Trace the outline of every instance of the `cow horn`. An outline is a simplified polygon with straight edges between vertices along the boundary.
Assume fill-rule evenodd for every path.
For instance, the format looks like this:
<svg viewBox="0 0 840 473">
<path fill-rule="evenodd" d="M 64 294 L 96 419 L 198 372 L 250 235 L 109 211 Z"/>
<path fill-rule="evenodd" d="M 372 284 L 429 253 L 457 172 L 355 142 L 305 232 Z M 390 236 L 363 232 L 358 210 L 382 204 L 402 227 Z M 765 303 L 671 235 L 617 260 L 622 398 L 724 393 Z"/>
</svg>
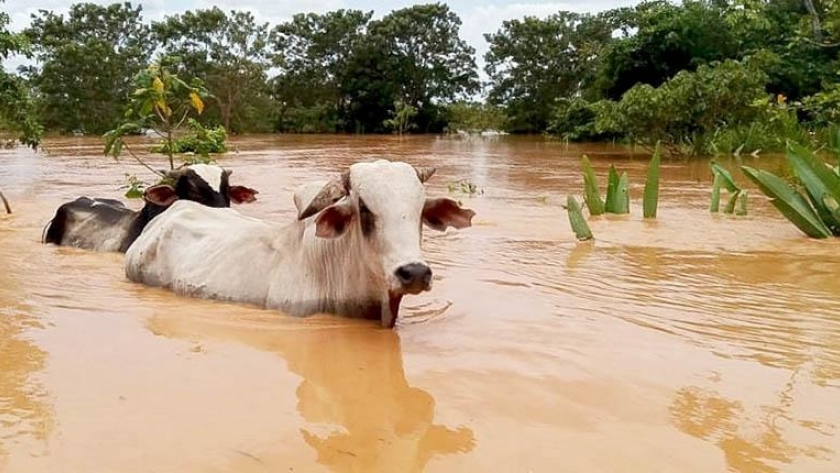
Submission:
<svg viewBox="0 0 840 473">
<path fill-rule="evenodd" d="M 414 166 L 417 176 L 421 183 L 425 183 L 436 171 L 436 168 L 432 166 Z"/>
<path fill-rule="evenodd" d="M 328 182 L 313 199 L 309 205 L 299 215 L 298 220 L 303 220 L 317 213 L 336 202 L 342 198 L 348 195 L 350 186 L 349 169 Z"/>
</svg>

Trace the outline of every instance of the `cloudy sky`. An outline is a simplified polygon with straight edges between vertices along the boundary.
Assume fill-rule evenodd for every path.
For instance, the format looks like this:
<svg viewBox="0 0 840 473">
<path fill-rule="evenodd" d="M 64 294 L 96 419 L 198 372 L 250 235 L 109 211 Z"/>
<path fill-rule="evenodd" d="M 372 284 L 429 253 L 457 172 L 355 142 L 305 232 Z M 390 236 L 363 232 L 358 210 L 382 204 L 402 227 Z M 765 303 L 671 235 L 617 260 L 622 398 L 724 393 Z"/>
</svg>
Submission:
<svg viewBox="0 0 840 473">
<path fill-rule="evenodd" d="M 322 12 L 343 8 L 368 11 L 373 10 L 375 17 L 380 17 L 393 10 L 419 3 L 432 2 L 436 0 L 395 1 L 377 0 L 146 0 L 139 2 L 143 5 L 144 17 L 148 20 L 158 20 L 166 15 L 187 10 L 210 8 L 215 5 L 226 11 L 234 9 L 251 11 L 259 21 L 268 22 L 273 25 L 285 21 L 295 14 L 302 12 Z M 483 62 L 481 58 L 487 49 L 482 34 L 496 31 L 504 20 L 519 18 L 527 15 L 543 17 L 561 10 L 584 12 L 593 12 L 621 6 L 635 5 L 640 0 L 584 0 L 563 2 L 551 1 L 526 0 L 522 2 L 508 2 L 500 0 L 450 0 L 445 2 L 459 15 L 463 22 L 461 36 L 476 49 L 480 66 Z M 27 27 L 31 15 L 41 9 L 65 13 L 69 6 L 82 0 L 7 0 L 0 7 L 8 11 L 12 20 L 12 29 L 17 30 Z M 86 0 L 101 4 L 112 4 L 116 0 Z M 3 65 L 8 69 L 15 67 L 16 60 Z"/>
</svg>

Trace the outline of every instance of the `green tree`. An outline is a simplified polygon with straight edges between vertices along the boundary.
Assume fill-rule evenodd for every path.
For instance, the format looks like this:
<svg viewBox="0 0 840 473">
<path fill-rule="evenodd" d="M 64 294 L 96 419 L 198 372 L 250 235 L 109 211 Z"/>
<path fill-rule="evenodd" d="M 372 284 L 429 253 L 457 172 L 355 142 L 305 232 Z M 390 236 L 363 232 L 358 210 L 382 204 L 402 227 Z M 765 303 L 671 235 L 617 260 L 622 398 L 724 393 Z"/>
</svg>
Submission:
<svg viewBox="0 0 840 473">
<path fill-rule="evenodd" d="M 832 62 L 836 60 L 836 50 L 817 45 L 814 37 L 826 37 L 822 28 L 817 35 L 813 29 L 813 18 L 807 6 L 810 2 L 806 0 L 684 0 L 680 5 L 665 1 L 644 2 L 623 16 L 626 33 L 623 38 L 612 42 L 603 55 L 603 67 L 599 74 L 598 87 L 607 98 L 616 99 L 639 82 L 656 87 L 683 70 L 692 71 L 702 64 L 729 59 L 743 60 L 758 54 L 775 59 L 766 63 L 763 69 L 768 76 L 768 90 L 796 99 L 815 93 L 821 88 L 821 84 L 833 74 Z M 822 3 L 816 3 L 818 20 L 823 11 Z M 636 30 L 635 34 L 628 34 L 631 28 Z"/>
<path fill-rule="evenodd" d="M 279 103 L 281 112 L 280 130 L 293 129 L 303 131 L 335 131 L 347 128 L 346 118 L 350 101 L 348 92 L 345 86 L 351 78 L 351 64 L 354 54 L 360 54 L 359 48 L 365 34 L 367 25 L 373 13 L 354 10 L 339 10 L 321 14 L 297 14 L 288 22 L 279 25 L 271 31 L 271 41 L 273 51 L 272 62 L 281 72 L 274 80 L 272 87 L 275 100 Z"/>
<path fill-rule="evenodd" d="M 103 133 L 122 116 L 124 101 L 130 91 L 131 79 L 135 71 L 146 65 L 154 46 L 149 37 L 149 27 L 142 23 L 141 6 L 134 7 L 129 3 L 115 4 L 104 6 L 88 3 L 72 5 L 67 17 L 43 10 L 33 17 L 32 24 L 25 32 L 31 42 L 41 66 L 32 79 L 40 100 L 40 110 L 45 125 L 49 128 L 66 132 L 77 130 L 92 133 Z"/>
<path fill-rule="evenodd" d="M 443 4 L 428 4 L 394 11 L 377 21 L 370 21 L 373 12 L 340 10 L 324 14 L 301 14 L 274 29 L 271 36 L 275 51 L 273 62 L 281 71 L 273 86 L 275 97 L 281 108 L 281 130 L 380 132 L 388 131 L 397 115 L 411 120 L 403 129 L 415 128 L 421 131 L 438 131 L 444 128 L 444 117 L 438 105 L 478 90 L 478 84 L 472 48 L 459 38 L 460 19 Z"/>
<path fill-rule="evenodd" d="M 162 47 L 165 54 L 179 58 L 178 71 L 186 77 L 201 78 L 214 98 L 209 104 L 205 121 L 214 119 L 227 129 L 237 132 L 270 130 L 271 124 L 269 118 L 272 107 L 269 101 L 267 85 L 268 58 L 266 48 L 269 34 L 267 23 L 257 23 L 251 12 L 233 11 L 227 14 L 216 6 L 211 9 L 191 11 L 169 17 L 152 25 L 153 34 Z"/>
<path fill-rule="evenodd" d="M 554 107 L 559 99 L 572 97 L 586 93 L 598 69 L 600 52 L 610 41 L 612 32 L 616 27 L 616 18 L 613 12 L 596 15 L 561 12 L 544 19 L 529 17 L 520 20 L 505 21 L 498 32 L 484 35 L 490 46 L 486 58 L 486 71 L 490 78 L 489 100 L 494 104 L 505 105 L 511 132 L 541 132 L 546 129 Z"/>
<path fill-rule="evenodd" d="M 479 88 L 473 48 L 459 37 L 461 19 L 444 4 L 435 3 L 414 6 L 394 11 L 369 25 L 369 40 L 375 49 L 379 49 L 386 64 L 388 77 L 397 95 L 397 102 L 416 108 L 418 112 L 417 125 L 422 131 L 431 131 L 436 127 L 441 128 L 437 103 L 465 97 Z"/>
<path fill-rule="evenodd" d="M 342 91 L 348 100 L 343 119 L 346 128 L 350 131 L 365 133 L 375 133 L 389 131 L 384 125 L 394 112 L 394 105 L 399 102 L 399 86 L 395 83 L 387 51 L 381 43 L 368 39 L 358 45 L 349 59 L 346 76 L 342 84 Z"/>
<path fill-rule="evenodd" d="M 32 147 L 37 146 L 40 141 L 42 129 L 37 120 L 34 107 L 26 83 L 18 76 L 5 72 L 2 64 L 11 54 L 23 52 L 27 52 L 27 44 L 25 38 L 21 35 L 10 32 L 7 27 L 10 21 L 8 14 L 0 10 L 0 130 L 5 128 L 17 135 L 20 142 Z M 0 0 L 1 5 L 5 0 Z"/>
<path fill-rule="evenodd" d="M 606 96 L 618 100 L 622 94 L 638 83 L 648 84 L 656 87 L 682 70 L 692 71 L 700 65 L 713 61 L 739 57 L 739 49 L 742 45 L 735 25 L 728 23 L 725 10 L 719 7 L 720 1 L 696 0 L 686 0 L 680 6 L 664 0 L 642 3 L 629 15 L 625 17 L 628 26 L 637 29 L 636 33 L 611 44 L 604 54 L 600 80 Z"/>
</svg>

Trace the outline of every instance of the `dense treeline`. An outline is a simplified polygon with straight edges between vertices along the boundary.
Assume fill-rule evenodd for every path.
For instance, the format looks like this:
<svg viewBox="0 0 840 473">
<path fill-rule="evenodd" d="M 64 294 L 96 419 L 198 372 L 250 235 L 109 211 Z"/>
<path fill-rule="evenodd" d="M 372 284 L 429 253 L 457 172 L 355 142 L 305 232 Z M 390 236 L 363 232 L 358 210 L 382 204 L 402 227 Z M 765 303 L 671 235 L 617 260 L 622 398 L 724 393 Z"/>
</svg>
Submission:
<svg viewBox="0 0 840 473">
<path fill-rule="evenodd" d="M 474 49 L 459 37 L 461 19 L 443 3 L 423 4 L 393 11 L 375 20 L 371 11 L 339 10 L 321 14 L 299 14 L 281 25 L 262 24 L 250 13 L 211 8 L 172 15 L 159 22 L 144 21 L 141 7 L 129 3 L 73 5 L 65 16 L 41 10 L 19 35 L 7 32 L 8 16 L 0 15 L 0 59 L 14 52 L 31 54 L 37 65 L 14 74 L 0 74 L 0 124 L 18 130 L 37 130 L 38 124 L 59 132 L 103 133 L 122 118 L 134 75 L 161 54 L 177 57 L 177 73 L 184 78 L 199 78 L 212 96 L 201 119 L 207 125 L 222 125 L 231 132 L 436 132 L 461 129 L 498 129 L 516 133 L 551 133 L 569 140 L 615 140 L 649 144 L 659 141 L 674 151 L 704 153 L 779 149 L 786 140 L 811 141 L 840 115 L 840 4 L 826 0 L 685 0 L 680 5 L 660 0 L 594 14 L 561 12 L 544 19 L 528 17 L 504 22 L 500 30 L 484 35 L 490 49 L 485 56 L 487 83 L 480 84 Z"/>
</svg>

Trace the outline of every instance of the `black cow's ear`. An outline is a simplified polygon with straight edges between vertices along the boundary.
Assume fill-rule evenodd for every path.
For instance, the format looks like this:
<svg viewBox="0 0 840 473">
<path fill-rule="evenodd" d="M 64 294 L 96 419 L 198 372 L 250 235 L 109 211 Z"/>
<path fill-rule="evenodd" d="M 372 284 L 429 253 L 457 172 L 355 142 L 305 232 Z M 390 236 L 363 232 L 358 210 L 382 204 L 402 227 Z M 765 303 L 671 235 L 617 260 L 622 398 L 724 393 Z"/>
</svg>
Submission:
<svg viewBox="0 0 840 473">
<path fill-rule="evenodd" d="M 244 203 L 250 203 L 256 201 L 256 195 L 260 191 L 243 186 L 229 186 L 228 191 L 228 195 L 231 200 L 235 203 L 239 204 Z"/>
<path fill-rule="evenodd" d="M 156 185 L 146 189 L 144 193 L 144 200 L 153 204 L 163 207 L 168 207 L 178 199 L 175 189 L 171 186 L 167 185 Z"/>
</svg>

